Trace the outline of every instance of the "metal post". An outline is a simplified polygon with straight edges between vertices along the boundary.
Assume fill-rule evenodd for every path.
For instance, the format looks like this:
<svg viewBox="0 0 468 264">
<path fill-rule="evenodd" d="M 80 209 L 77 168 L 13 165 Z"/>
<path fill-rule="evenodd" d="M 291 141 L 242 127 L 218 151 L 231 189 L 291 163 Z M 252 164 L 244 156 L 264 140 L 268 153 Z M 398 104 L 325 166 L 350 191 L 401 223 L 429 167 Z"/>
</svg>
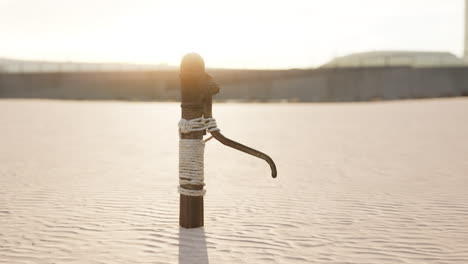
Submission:
<svg viewBox="0 0 468 264">
<path fill-rule="evenodd" d="M 205 85 L 203 81 L 205 74 L 205 65 L 203 59 L 197 54 L 192 53 L 185 56 L 182 60 L 180 70 L 181 92 L 181 105 L 182 111 L 181 115 L 183 119 L 189 120 L 202 117 L 204 108 L 202 98 Z M 193 228 L 202 227 L 204 224 L 204 203 L 203 196 L 188 196 L 180 194 L 179 225 L 185 228 Z M 202 139 L 204 132 L 202 131 L 197 131 L 179 135 L 183 139 Z M 204 189 L 202 185 L 184 185 L 183 188 L 198 190 Z"/>
</svg>

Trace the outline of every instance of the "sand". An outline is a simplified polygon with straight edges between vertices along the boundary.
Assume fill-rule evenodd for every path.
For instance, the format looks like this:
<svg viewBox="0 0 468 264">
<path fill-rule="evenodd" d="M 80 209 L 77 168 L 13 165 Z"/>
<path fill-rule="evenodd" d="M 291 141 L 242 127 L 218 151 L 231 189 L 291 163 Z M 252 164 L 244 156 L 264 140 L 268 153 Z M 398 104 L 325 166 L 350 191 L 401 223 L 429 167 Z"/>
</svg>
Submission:
<svg viewBox="0 0 468 264">
<path fill-rule="evenodd" d="M 266 163 L 212 141 L 207 144 L 206 165 L 205 228 L 182 230 L 178 225 L 177 160 L 179 105 L 175 103 L 89 102 L 34 100 L 0 100 L 0 263 L 388 263 L 468 263 L 468 99 L 428 100 L 349 104 L 215 104 L 214 114 L 223 133 L 227 136 L 270 154 L 278 165 L 278 179 L 272 179 Z"/>
</svg>

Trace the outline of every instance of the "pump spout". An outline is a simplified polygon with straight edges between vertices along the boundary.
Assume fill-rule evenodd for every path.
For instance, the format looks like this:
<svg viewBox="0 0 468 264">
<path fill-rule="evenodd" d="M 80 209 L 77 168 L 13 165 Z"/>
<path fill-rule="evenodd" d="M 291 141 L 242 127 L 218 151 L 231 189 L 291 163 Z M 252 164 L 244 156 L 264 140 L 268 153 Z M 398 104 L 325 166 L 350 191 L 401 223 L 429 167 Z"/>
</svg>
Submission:
<svg viewBox="0 0 468 264">
<path fill-rule="evenodd" d="M 243 152 L 264 160 L 270 165 L 272 178 L 277 178 L 277 171 L 276 166 L 273 160 L 268 155 L 264 153 L 227 138 L 220 133 L 219 129 L 217 130 L 209 130 L 211 136 L 223 144 L 230 147 Z M 220 91 L 220 87 L 213 79 L 209 74 L 205 74 L 204 79 L 206 81 L 204 97 L 202 99 L 204 103 L 203 106 L 204 109 L 203 114 L 204 118 L 212 118 L 212 96 Z"/>
</svg>

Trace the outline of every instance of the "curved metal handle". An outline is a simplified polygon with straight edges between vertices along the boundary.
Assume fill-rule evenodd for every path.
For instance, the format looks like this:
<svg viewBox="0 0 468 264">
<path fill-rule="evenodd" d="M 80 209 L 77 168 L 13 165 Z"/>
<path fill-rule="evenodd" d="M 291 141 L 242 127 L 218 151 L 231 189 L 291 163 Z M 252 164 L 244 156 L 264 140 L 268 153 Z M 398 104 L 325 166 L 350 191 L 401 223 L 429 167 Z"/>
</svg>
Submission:
<svg viewBox="0 0 468 264">
<path fill-rule="evenodd" d="M 271 169 L 271 173 L 273 178 L 277 178 L 277 171 L 276 166 L 273 160 L 266 154 L 225 137 L 225 136 L 221 134 L 219 130 L 214 131 L 210 131 L 210 134 L 217 140 L 221 143 L 225 145 L 243 152 L 264 160 L 268 163 Z M 212 118 L 212 96 L 219 92 L 220 88 L 218 84 L 214 81 L 210 75 L 206 74 L 207 85 L 206 91 L 207 95 L 204 99 L 204 118 Z"/>
<path fill-rule="evenodd" d="M 217 131 L 213 131 L 209 133 L 217 140 L 223 144 L 243 152 L 264 160 L 268 163 L 271 169 L 273 179 L 277 177 L 277 171 L 276 166 L 274 162 L 268 155 L 257 150 L 251 148 L 227 138 L 221 134 L 219 130 Z"/>
</svg>

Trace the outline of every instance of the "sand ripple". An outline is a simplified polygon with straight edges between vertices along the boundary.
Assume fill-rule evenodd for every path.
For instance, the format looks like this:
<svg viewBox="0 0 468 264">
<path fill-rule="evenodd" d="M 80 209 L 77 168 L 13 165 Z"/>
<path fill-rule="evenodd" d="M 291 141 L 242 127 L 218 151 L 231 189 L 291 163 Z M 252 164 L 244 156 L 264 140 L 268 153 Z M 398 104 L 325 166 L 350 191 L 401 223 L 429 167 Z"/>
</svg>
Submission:
<svg viewBox="0 0 468 264">
<path fill-rule="evenodd" d="M 207 194 L 205 198 L 205 228 L 188 230 L 178 228 L 177 159 L 177 121 L 179 108 L 178 104 L 36 101 L 0 100 L 0 263 L 297 263 L 468 263 L 468 140 L 462 140 L 468 133 L 468 122 L 464 122 L 468 108 L 468 99 L 442 100 L 368 104 L 266 105 L 215 105 L 215 113 L 225 134 L 269 153 L 278 162 L 279 176 L 275 181 L 269 178 L 268 168 L 263 162 L 224 147 L 214 141 L 209 143 L 206 154 Z M 289 119 L 292 129 L 283 129 L 282 125 L 271 121 Z M 237 128 L 237 122 L 246 122 L 245 128 Z"/>
</svg>

